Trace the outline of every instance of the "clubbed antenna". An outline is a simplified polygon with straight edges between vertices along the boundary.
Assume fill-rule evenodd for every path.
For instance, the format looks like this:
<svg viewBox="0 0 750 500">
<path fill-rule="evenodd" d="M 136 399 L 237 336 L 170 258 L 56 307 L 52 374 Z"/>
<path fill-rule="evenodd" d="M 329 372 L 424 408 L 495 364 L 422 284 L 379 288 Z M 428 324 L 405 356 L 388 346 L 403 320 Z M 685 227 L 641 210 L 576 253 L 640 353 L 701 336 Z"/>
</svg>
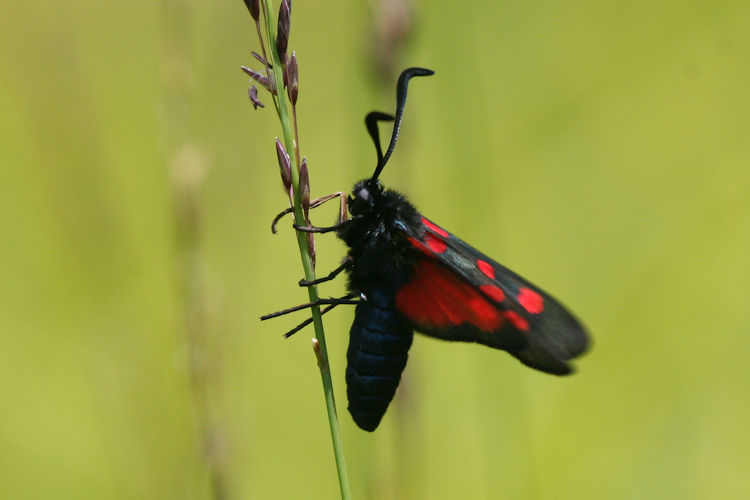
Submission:
<svg viewBox="0 0 750 500">
<path fill-rule="evenodd" d="M 374 141 L 378 155 L 378 163 L 371 179 L 372 181 L 376 180 L 390 157 L 395 147 L 398 137 L 406 100 L 408 83 L 411 78 L 417 76 L 428 76 L 434 74 L 434 71 L 424 68 L 412 67 L 403 71 L 399 77 L 397 84 L 396 105 L 395 118 L 391 118 L 389 114 L 374 112 L 367 115 L 366 122 L 370 134 Z M 377 121 L 387 120 L 385 119 L 394 119 L 394 126 L 390 142 L 385 155 L 381 156 L 382 151 L 377 133 Z"/>
</svg>

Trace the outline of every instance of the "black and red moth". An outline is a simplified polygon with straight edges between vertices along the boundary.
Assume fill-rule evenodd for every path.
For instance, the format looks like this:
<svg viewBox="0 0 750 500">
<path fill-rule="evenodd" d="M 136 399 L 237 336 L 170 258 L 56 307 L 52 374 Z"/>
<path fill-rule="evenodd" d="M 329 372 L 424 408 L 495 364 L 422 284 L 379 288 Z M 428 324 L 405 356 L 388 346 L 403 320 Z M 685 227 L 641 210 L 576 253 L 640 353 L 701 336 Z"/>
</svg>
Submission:
<svg viewBox="0 0 750 500">
<path fill-rule="evenodd" d="M 472 342 L 507 351 L 525 365 L 550 374 L 565 375 L 573 371 L 568 361 L 583 353 L 588 343 L 587 334 L 578 320 L 551 296 L 515 273 L 485 255 L 422 215 L 398 192 L 384 188 L 377 179 L 395 147 L 405 104 L 408 82 L 411 77 L 432 75 L 433 71 L 421 68 L 409 68 L 400 75 L 397 85 L 397 103 L 395 117 L 378 111 L 367 114 L 366 124 L 376 147 L 378 162 L 372 177 L 359 181 L 348 199 L 349 218 L 330 228 L 296 227 L 300 230 L 314 232 L 335 231 L 350 249 L 342 265 L 327 277 L 315 282 L 328 281 L 344 270 L 348 275 L 349 296 L 320 303 L 356 303 L 355 317 L 350 331 L 346 375 L 349 410 L 357 425 L 368 432 L 376 429 L 394 395 L 406 362 L 414 331 L 445 340 Z M 376 122 L 395 120 L 389 148 L 383 156 Z"/>
</svg>

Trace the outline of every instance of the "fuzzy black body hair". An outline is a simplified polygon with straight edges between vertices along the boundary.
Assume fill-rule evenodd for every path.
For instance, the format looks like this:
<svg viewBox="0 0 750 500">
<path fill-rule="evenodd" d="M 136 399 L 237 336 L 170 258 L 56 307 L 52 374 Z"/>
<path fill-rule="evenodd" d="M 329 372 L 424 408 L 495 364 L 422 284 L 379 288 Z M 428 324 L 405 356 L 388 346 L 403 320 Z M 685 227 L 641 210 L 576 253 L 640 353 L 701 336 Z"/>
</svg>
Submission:
<svg viewBox="0 0 750 500">
<path fill-rule="evenodd" d="M 355 184 L 350 202 L 353 219 L 338 231 L 338 235 L 349 248 L 349 257 L 353 264 L 348 270 L 348 287 L 350 292 L 367 296 L 368 290 L 376 287 L 393 293 L 410 277 L 413 260 L 413 249 L 406 238 L 404 229 L 409 228 L 413 232 L 422 232 L 421 216 L 413 205 L 399 192 L 383 188 L 380 183 L 366 179 Z"/>
</svg>

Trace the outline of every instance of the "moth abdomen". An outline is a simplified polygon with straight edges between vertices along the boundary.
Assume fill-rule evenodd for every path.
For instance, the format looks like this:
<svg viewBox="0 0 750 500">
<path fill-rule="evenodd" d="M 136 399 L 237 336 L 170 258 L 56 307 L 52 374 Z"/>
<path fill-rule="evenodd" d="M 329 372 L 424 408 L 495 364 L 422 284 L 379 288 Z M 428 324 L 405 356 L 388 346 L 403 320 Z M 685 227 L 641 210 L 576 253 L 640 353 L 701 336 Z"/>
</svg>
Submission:
<svg viewBox="0 0 750 500">
<path fill-rule="evenodd" d="M 413 337 L 411 326 L 390 305 L 390 301 L 378 301 L 384 297 L 376 293 L 370 293 L 367 301 L 357 305 L 354 321 L 350 331 L 350 340 L 347 355 L 347 366 L 346 375 L 349 410 L 354 420 L 360 428 L 372 432 L 377 427 L 393 397 L 400 381 L 401 375 L 406 364 Z"/>
</svg>

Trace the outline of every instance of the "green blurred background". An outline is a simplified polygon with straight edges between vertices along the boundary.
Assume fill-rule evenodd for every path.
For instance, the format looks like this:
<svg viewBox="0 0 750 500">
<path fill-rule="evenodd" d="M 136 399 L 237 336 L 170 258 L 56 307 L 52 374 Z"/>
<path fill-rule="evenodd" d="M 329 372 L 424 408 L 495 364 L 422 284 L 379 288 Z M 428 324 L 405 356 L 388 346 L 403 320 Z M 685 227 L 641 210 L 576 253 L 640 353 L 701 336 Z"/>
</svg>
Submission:
<svg viewBox="0 0 750 500">
<path fill-rule="evenodd" d="M 750 245 L 750 6 L 746 1 L 412 2 L 404 18 L 398 2 L 294 2 L 291 44 L 300 61 L 300 143 L 311 169 L 313 197 L 344 189 L 372 171 L 374 155 L 361 120 L 369 109 L 392 110 L 395 72 L 411 64 L 433 68 L 437 75 L 414 83 L 397 153 L 381 179 L 406 193 L 423 213 L 559 297 L 584 319 L 596 342 L 573 377 L 561 379 L 532 372 L 498 350 L 416 338 L 398 397 L 374 435 L 356 429 L 346 410 L 344 367 L 351 308 L 326 316 L 329 349 L 354 498 L 590 499 L 739 498 L 750 496 L 748 252 Z M 296 281 L 303 275 L 293 234 L 286 224 L 276 237 L 269 232 L 270 219 L 285 206 L 272 139 L 281 133 L 272 109 L 252 112 L 239 64 L 258 66 L 249 53 L 259 47 L 243 2 L 164 2 L 8 2 L 0 6 L 0 229 L 0 498 L 210 499 L 218 488 L 229 498 L 337 498 L 338 489 L 321 387 L 307 329 L 286 342 L 279 335 L 304 318 L 303 314 L 260 324 L 259 315 L 306 300 Z M 334 237 L 318 237 L 318 273 L 334 268 L 346 250 Z M 324 225 L 335 219 L 335 207 L 317 209 L 312 220 Z M 321 288 L 324 295 L 338 295 L 344 287 L 343 280 Z"/>
</svg>

